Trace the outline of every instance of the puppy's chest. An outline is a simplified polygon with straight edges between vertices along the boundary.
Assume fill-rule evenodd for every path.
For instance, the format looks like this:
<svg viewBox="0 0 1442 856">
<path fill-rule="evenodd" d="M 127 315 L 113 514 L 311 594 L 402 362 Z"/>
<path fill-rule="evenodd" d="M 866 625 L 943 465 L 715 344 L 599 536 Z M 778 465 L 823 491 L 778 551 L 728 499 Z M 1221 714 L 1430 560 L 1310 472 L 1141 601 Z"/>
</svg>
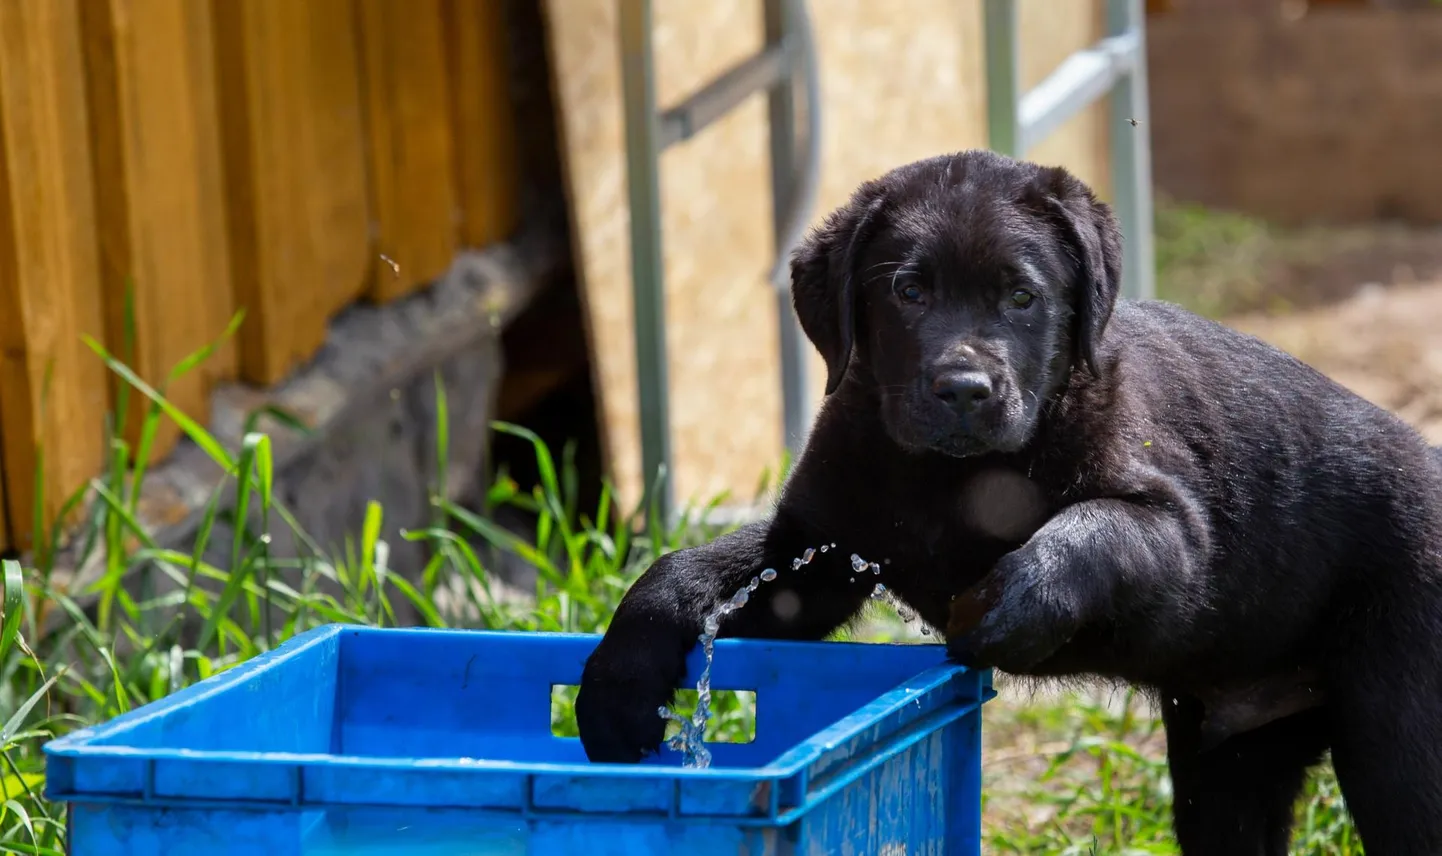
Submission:
<svg viewBox="0 0 1442 856">
<path fill-rule="evenodd" d="M 964 549 L 979 542 L 992 542 L 1016 546 L 1023 543 L 1063 506 L 1062 491 L 1019 470 L 998 467 L 985 469 L 939 484 L 914 484 L 911 489 L 901 486 L 891 494 L 896 501 L 885 509 L 878 508 L 878 515 L 898 541 L 897 549 L 911 548 L 934 555 L 941 551 Z"/>
<path fill-rule="evenodd" d="M 897 591 L 914 606 L 924 611 L 934 603 L 942 612 L 949 597 L 967 589 L 992 569 L 1002 556 L 1024 543 L 1053 514 L 1053 505 L 1045 491 L 1032 490 L 1007 478 L 989 478 L 967 486 L 968 490 L 939 492 L 918 491 L 897 497 L 893 504 L 872 506 L 866 523 L 853 526 L 852 532 L 865 533 L 865 547 L 885 569 L 883 582 Z"/>
</svg>

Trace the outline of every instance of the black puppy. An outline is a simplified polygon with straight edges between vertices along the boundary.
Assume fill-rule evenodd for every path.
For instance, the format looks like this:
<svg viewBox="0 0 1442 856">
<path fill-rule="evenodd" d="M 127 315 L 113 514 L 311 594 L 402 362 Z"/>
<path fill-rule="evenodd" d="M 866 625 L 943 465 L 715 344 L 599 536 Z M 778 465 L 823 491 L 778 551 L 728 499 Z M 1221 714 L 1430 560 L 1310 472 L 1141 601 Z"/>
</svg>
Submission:
<svg viewBox="0 0 1442 856">
<path fill-rule="evenodd" d="M 794 304 L 804 330 L 828 363 L 827 397 L 773 516 L 703 546 L 663 556 L 634 584 L 586 668 L 577 705 L 581 739 L 594 761 L 632 762 L 658 747 L 664 729 L 656 708 L 669 701 L 709 609 L 767 566 L 781 573 L 724 623 L 722 635 L 816 640 L 855 616 L 878 578 L 947 635 L 950 654 L 964 664 L 1035 676 L 1096 675 L 1153 690 L 1166 725 L 1177 835 L 1185 854 L 1284 854 L 1303 773 L 1329 750 L 1369 856 L 1442 853 L 1442 471 L 1425 442 L 1405 424 L 1274 348 L 1164 303 L 1117 303 L 1121 239 L 1111 211 L 1069 173 L 975 151 L 916 162 L 863 185 L 799 250 L 793 262 Z M 796 571 L 791 564 L 807 547 L 835 541 L 839 547 Z M 847 556 L 885 562 L 883 576 L 850 574 Z"/>
</svg>

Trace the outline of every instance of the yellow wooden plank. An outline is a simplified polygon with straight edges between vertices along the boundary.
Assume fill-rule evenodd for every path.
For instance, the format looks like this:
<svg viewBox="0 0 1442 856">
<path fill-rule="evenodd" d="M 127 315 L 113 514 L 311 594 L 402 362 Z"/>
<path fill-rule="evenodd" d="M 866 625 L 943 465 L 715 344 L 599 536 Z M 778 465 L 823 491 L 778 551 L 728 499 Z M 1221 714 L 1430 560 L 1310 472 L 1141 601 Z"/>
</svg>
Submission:
<svg viewBox="0 0 1442 856">
<path fill-rule="evenodd" d="M 92 134 L 102 282 L 108 341 L 124 342 L 126 289 L 133 288 L 134 342 L 128 362 L 149 384 L 161 385 L 178 362 L 220 334 L 233 311 L 218 133 L 216 125 L 210 6 L 188 0 L 91 0 L 82 5 Z M 166 390 L 169 398 L 187 414 L 203 423 L 208 419 L 210 385 L 233 374 L 236 352 L 232 341 L 197 370 L 177 378 Z M 153 449 L 152 461 L 166 454 L 180 435 L 177 426 L 164 419 Z M 135 443 L 147 400 L 132 392 L 126 438 Z"/>
<path fill-rule="evenodd" d="M 507 238 L 517 226 L 519 206 L 519 176 L 516 127 L 509 88 L 508 55 L 509 42 L 502 0 L 447 0 L 446 9 L 457 160 L 457 188 L 460 210 L 460 243 L 467 247 L 482 247 Z"/>
<path fill-rule="evenodd" d="M 236 302 L 248 312 L 240 334 L 240 374 L 249 381 L 265 384 L 276 382 L 323 344 L 327 319 L 358 296 L 365 285 L 371 259 L 355 11 L 350 0 L 213 0 L 232 273 Z"/>
<path fill-rule="evenodd" d="M 0 452 L 0 554 L 4 554 L 12 548 L 13 544 L 9 531 L 8 512 L 8 501 L 6 493 L 6 482 L 4 464 L 4 455 Z M 3 444 L 3 438 L 0 438 L 0 444 Z"/>
<path fill-rule="evenodd" d="M 380 302 L 397 298 L 443 274 L 455 253 L 458 227 L 453 130 L 442 0 L 358 0 L 364 55 L 364 83 L 369 149 L 369 171 L 376 250 L 393 261 L 395 266 L 375 257 L 369 295 Z"/>
<path fill-rule="evenodd" d="M 0 403 L 0 434 L 4 439 L 4 466 L 12 536 L 24 548 L 32 530 L 37 449 L 43 449 L 46 523 L 66 497 L 98 473 L 103 457 L 103 418 L 107 403 L 104 365 L 83 345 L 80 335 L 103 336 L 96 254 L 94 213 L 79 20 L 76 0 L 6 0 L 0 4 Z"/>
</svg>

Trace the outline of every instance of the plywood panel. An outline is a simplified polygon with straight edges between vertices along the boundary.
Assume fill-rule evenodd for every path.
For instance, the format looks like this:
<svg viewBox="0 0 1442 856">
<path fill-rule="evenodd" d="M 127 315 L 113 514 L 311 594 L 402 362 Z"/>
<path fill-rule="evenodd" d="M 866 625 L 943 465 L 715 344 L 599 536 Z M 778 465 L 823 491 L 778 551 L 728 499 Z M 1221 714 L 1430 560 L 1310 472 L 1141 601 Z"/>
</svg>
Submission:
<svg viewBox="0 0 1442 856">
<path fill-rule="evenodd" d="M 161 385 L 178 362 L 222 333 L 233 309 L 217 124 L 210 6 L 185 0 L 93 0 L 82 5 L 94 161 L 102 288 L 108 341 L 124 342 L 126 289 L 134 288 L 134 351 L 125 358 L 150 384 Z M 203 422 L 208 418 L 208 391 L 215 381 L 233 375 L 236 349 L 229 341 L 203 367 L 170 383 L 166 394 L 189 415 Z M 168 453 L 180 431 L 166 419 L 155 441 L 153 459 Z M 127 437 L 134 444 L 147 400 L 132 392 Z"/>
<path fill-rule="evenodd" d="M 435 279 L 446 270 L 456 250 L 459 221 L 445 29 L 442 0 L 358 0 L 363 48 L 363 79 L 369 148 L 369 172 L 376 251 L 392 260 L 399 270 L 377 257 L 372 260 L 369 294 L 374 300 L 391 300 Z"/>
<path fill-rule="evenodd" d="M 97 473 L 102 460 L 102 428 L 107 402 L 104 366 L 83 344 L 80 335 L 102 336 L 90 160 L 79 21 L 76 0 L 8 0 L 0 5 L 0 424 L 11 529 L 22 546 L 33 527 L 32 515 L 38 443 L 43 442 L 47 524 L 66 496 Z"/>
<path fill-rule="evenodd" d="M 516 227 L 519 209 L 519 170 L 515 122 L 509 90 L 507 29 L 502 0 L 447 0 L 445 7 L 457 167 L 457 191 L 460 210 L 460 243 L 467 247 L 483 247 L 508 237 Z"/>
<path fill-rule="evenodd" d="M 672 417 L 678 499 L 705 499 L 723 490 L 746 502 L 762 470 L 779 462 L 782 449 L 775 301 L 765 277 L 772 261 L 765 98 L 756 97 L 699 136 L 662 156 L 662 192 Z M 818 218 L 843 201 L 859 182 L 915 158 L 985 144 L 985 97 L 980 0 L 898 0 L 884 4 L 860 0 L 828 0 L 814 20 L 822 70 L 825 134 Z M 608 0 L 547 0 L 548 26 L 578 262 L 592 341 L 609 466 L 625 499 L 635 501 L 641 481 L 636 405 L 626 181 L 615 2 Z M 760 46 L 761 3 L 700 4 L 679 0 L 654 0 L 658 98 L 664 108 Z M 1096 170 L 1100 148 L 1091 135 L 1078 131 L 1060 159 Z M 813 354 L 812 393 L 819 396 L 825 373 Z M 1085 44 L 1096 33 L 1066 34 Z"/>
<path fill-rule="evenodd" d="M 356 16 L 351 0 L 213 0 L 233 280 L 237 303 L 249 313 L 239 336 L 242 377 L 256 383 L 274 383 L 323 344 L 327 318 L 362 293 L 371 263 Z"/>
<path fill-rule="evenodd" d="M 1094 44 L 1104 36 L 1104 4 L 1090 2 L 1055 3 L 1051 0 L 1020 0 L 1018 14 L 1021 39 L 1021 84 L 1027 89 L 1036 86 L 1072 53 Z M 1102 99 L 1065 123 L 1026 154 L 1029 160 L 1066 166 L 1105 197 L 1110 191 L 1110 161 L 1106 151 L 1110 113 L 1107 99 Z M 1146 129 L 1128 125 L 1122 132 L 1146 133 Z"/>
</svg>

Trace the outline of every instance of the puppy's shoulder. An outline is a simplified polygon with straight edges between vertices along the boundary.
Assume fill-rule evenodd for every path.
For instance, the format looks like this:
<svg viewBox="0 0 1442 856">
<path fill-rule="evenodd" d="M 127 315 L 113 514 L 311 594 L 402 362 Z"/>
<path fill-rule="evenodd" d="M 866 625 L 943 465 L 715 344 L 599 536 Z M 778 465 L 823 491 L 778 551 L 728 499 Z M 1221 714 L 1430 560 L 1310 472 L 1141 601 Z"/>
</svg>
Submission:
<svg viewBox="0 0 1442 856">
<path fill-rule="evenodd" d="M 1182 387 L 1209 391 L 1209 397 L 1254 394 L 1283 386 L 1311 400 L 1351 397 L 1342 387 L 1292 355 L 1256 337 L 1164 301 L 1119 301 L 1106 333 L 1100 355 L 1102 362 L 1124 370 L 1129 385 L 1159 387 L 1174 395 Z"/>
</svg>

